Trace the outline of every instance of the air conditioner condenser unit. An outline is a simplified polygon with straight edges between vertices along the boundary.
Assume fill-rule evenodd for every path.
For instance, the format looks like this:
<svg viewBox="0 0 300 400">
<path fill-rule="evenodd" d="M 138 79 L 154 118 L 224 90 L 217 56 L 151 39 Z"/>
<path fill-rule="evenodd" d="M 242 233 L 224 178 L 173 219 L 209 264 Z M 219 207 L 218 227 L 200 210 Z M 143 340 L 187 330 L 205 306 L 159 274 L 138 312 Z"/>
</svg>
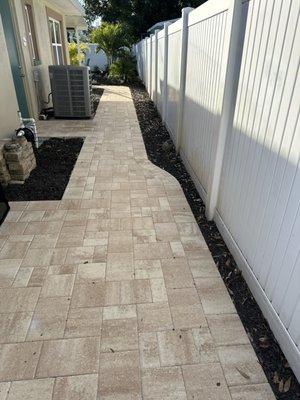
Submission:
<svg viewBox="0 0 300 400">
<path fill-rule="evenodd" d="M 60 66 L 49 66 L 49 71 L 51 86 L 54 111 L 55 118 L 91 118 L 94 112 L 91 95 L 92 91 L 92 88 L 90 76 L 90 68 L 85 66 L 73 66 L 64 65 Z"/>
</svg>

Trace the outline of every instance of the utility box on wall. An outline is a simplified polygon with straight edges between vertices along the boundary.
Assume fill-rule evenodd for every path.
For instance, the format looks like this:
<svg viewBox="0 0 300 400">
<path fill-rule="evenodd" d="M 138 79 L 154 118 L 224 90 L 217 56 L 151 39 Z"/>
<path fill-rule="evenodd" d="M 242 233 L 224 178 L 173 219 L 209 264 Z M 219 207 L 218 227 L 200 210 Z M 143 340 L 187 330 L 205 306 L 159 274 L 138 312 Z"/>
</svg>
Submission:
<svg viewBox="0 0 300 400">
<path fill-rule="evenodd" d="M 56 118 L 91 118 L 93 115 L 93 107 L 91 97 L 92 87 L 90 77 L 90 68 L 85 66 L 80 67 L 78 66 L 49 66 L 49 71 L 53 101 L 54 113 Z"/>
</svg>

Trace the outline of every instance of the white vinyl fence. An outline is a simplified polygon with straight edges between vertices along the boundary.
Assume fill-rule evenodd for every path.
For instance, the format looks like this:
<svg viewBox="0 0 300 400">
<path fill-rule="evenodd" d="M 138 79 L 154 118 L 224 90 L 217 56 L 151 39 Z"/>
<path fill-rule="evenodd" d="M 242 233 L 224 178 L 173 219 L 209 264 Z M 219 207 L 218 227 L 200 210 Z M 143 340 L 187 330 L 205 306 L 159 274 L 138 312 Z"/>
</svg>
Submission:
<svg viewBox="0 0 300 400">
<path fill-rule="evenodd" d="M 208 219 L 215 220 L 223 236 L 271 327 L 296 375 L 300 381 L 300 127 L 299 119 L 300 89 L 299 65 L 300 53 L 300 0 L 210 0 L 195 10 L 185 9 L 180 20 L 135 45 L 139 74 L 157 107 L 170 134 L 206 205 Z"/>
<path fill-rule="evenodd" d="M 92 43 L 91 43 L 89 44 L 88 45 L 88 50 L 86 51 L 85 58 L 85 63 L 89 65 L 92 69 L 95 67 L 101 68 L 99 69 L 104 70 L 107 68 L 108 63 L 107 58 L 105 53 L 101 50 L 97 53 L 97 45 Z"/>
</svg>

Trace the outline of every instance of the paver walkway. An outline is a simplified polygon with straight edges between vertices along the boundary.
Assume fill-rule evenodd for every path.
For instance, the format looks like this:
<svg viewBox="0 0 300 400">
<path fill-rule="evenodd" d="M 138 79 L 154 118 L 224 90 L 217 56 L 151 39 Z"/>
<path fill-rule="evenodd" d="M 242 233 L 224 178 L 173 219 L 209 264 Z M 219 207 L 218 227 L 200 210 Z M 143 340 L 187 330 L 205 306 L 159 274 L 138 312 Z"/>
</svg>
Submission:
<svg viewBox="0 0 300 400">
<path fill-rule="evenodd" d="M 46 123 L 41 131 L 47 137 L 47 127 L 57 127 L 52 135 L 87 135 L 86 139 L 62 201 L 18 203 L 11 203 L 12 210 L 1 228 L 0 273 L 0 400 L 125 400 L 129 399 L 162 400 L 200 399 L 205 400 L 272 400 L 273 395 L 213 261 L 180 186 L 174 178 L 148 161 L 129 89 L 121 86 L 105 89 L 96 118 L 92 121 L 59 121 Z"/>
</svg>

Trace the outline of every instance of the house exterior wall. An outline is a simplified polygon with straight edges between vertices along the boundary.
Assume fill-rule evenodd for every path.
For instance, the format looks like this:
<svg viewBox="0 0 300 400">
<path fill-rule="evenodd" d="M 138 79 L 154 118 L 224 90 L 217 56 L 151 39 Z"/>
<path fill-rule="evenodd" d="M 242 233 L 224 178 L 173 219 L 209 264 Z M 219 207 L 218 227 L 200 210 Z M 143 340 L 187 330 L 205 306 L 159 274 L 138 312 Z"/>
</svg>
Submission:
<svg viewBox="0 0 300 400">
<path fill-rule="evenodd" d="M 54 15 L 60 20 L 63 39 L 64 41 L 64 63 L 69 64 L 69 55 L 67 49 L 67 41 L 65 17 L 61 11 L 49 1 L 39 0 L 33 0 L 29 1 L 32 7 L 40 65 L 33 66 L 28 43 L 23 8 L 24 3 L 23 0 L 11 0 L 12 17 L 14 25 L 16 40 L 23 71 L 25 75 L 24 80 L 24 84 L 30 116 L 37 118 L 41 109 L 44 105 L 43 101 L 47 101 L 48 95 L 51 91 L 48 69 L 48 66 L 53 64 L 52 52 L 49 33 L 48 22 L 49 15 Z M 1 20 L 0 25 L 0 82 L 0 139 L 8 138 L 18 126 L 19 122 L 17 112 L 19 108 L 16 95 L 6 43 L 3 27 Z M 7 105 L 7 99 L 9 99 L 9 108 Z"/>
<path fill-rule="evenodd" d="M 5 40 L 3 27 L 2 23 L 1 14 L 0 17 L 0 55 L 1 53 L 0 62 L 0 122 L 0 139 L 3 139 L 9 136 L 14 130 L 18 124 L 18 119 L 17 115 L 18 105 L 15 90 L 14 84 L 11 71 L 9 58 Z M 8 98 L 9 100 L 9 106 L 8 103 Z"/>
<path fill-rule="evenodd" d="M 26 86 L 30 112 L 33 117 L 37 117 L 43 103 L 42 102 L 47 100 L 47 97 L 51 90 L 48 70 L 48 66 L 53 64 L 52 52 L 49 34 L 48 21 L 49 12 L 55 13 L 61 21 L 63 39 L 65 42 L 65 61 L 69 64 L 69 55 L 66 46 L 67 42 L 65 18 L 61 12 L 52 3 L 41 0 L 31 0 L 35 29 L 40 65 L 33 67 L 28 45 L 26 42 L 27 37 L 23 9 L 23 1 L 17 0 L 12 0 L 15 14 L 19 40 L 23 55 L 24 68 L 26 73 Z M 35 80 L 34 75 L 38 77 L 38 81 Z"/>
</svg>

